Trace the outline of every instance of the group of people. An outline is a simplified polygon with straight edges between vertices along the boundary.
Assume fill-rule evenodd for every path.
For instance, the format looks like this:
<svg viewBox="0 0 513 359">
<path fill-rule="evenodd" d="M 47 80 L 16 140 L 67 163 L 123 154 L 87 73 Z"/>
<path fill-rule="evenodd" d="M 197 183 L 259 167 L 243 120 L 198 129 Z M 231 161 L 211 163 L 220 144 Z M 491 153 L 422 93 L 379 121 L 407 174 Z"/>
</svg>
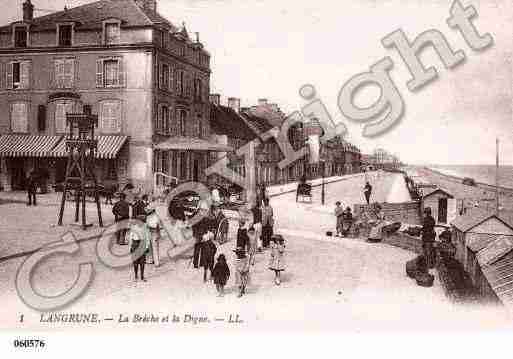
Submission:
<svg viewBox="0 0 513 359">
<path fill-rule="evenodd" d="M 235 284 L 238 289 L 238 296 L 242 297 L 245 293 L 250 280 L 251 267 L 256 264 L 257 255 L 270 248 L 270 256 L 269 269 L 274 272 L 274 280 L 277 286 L 281 284 L 281 273 L 285 268 L 284 258 L 285 248 L 285 242 L 283 237 L 274 233 L 274 213 L 268 197 L 257 197 L 255 205 L 248 211 L 241 211 L 237 232 L 235 248 L 235 261 L 233 267 L 235 274 Z M 193 235 L 197 240 L 194 250 L 193 260 L 195 268 L 203 268 L 203 279 L 205 283 L 210 279 L 215 285 L 219 296 L 223 296 L 225 292 L 225 287 L 230 277 L 231 273 L 225 254 L 219 254 L 216 261 L 217 247 L 214 241 L 213 223 L 215 223 L 212 217 L 207 215 L 193 227 Z"/>
<path fill-rule="evenodd" d="M 116 232 L 116 243 L 119 245 L 128 245 L 130 252 L 133 257 L 133 261 L 134 277 L 135 281 L 146 281 L 145 275 L 145 264 L 154 264 L 156 268 L 160 266 L 160 257 L 159 250 L 160 244 L 161 223 L 155 209 L 151 204 L 148 195 L 136 195 L 131 203 L 127 201 L 127 197 L 125 193 L 120 193 L 119 200 L 114 205 L 112 209 L 115 218 L 115 222 L 121 224 Z M 130 219 L 131 216 L 132 220 L 127 226 L 120 223 Z"/>
<path fill-rule="evenodd" d="M 353 224 L 353 215 L 350 207 L 343 208 L 341 202 L 337 201 L 335 205 L 336 229 L 336 237 L 345 237 L 348 235 Z"/>
</svg>

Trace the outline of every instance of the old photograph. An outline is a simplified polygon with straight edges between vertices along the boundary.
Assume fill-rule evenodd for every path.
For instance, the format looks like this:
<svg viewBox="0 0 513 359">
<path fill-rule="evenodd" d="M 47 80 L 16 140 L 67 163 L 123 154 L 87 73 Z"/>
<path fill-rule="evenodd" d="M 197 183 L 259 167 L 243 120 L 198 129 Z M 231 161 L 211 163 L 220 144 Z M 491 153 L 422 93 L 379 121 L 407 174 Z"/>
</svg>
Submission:
<svg viewBox="0 0 513 359">
<path fill-rule="evenodd" d="M 369 332 L 506 331 L 513 329 L 513 6 L 508 0 L 343 0 L 339 1 L 127 0 L 0 0 L 0 267 L 0 329 L 6 331 L 127 332 L 151 330 L 174 332 L 196 329 L 217 332 L 241 330 Z M 44 346 L 44 341 L 21 336 L 9 345 L 22 348 Z"/>
</svg>

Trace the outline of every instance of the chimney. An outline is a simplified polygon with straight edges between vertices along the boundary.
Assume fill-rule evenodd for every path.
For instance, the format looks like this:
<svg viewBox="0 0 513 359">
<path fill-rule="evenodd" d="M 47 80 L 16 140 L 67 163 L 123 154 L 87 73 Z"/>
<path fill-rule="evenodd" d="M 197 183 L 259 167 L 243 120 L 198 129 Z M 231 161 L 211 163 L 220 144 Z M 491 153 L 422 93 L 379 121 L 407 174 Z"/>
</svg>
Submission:
<svg viewBox="0 0 513 359">
<path fill-rule="evenodd" d="M 269 104 L 270 107 L 273 112 L 279 113 L 280 111 L 279 107 L 276 103 L 273 103 Z"/>
<path fill-rule="evenodd" d="M 240 113 L 240 99 L 238 98 L 237 98 L 232 97 L 228 98 L 228 107 L 232 108 L 236 113 Z"/>
<path fill-rule="evenodd" d="M 267 106 L 267 99 L 263 98 L 258 100 L 258 105 L 261 106 Z"/>
<path fill-rule="evenodd" d="M 157 0 L 135 0 L 136 3 L 141 9 L 146 10 L 150 10 L 156 12 L 157 10 Z"/>
<path fill-rule="evenodd" d="M 31 22 L 33 19 L 34 6 L 31 2 L 31 0 L 27 0 L 23 3 L 22 7 L 23 13 L 23 21 L 26 22 Z"/>
<path fill-rule="evenodd" d="M 209 97 L 209 102 L 217 106 L 221 105 L 220 104 L 220 94 L 210 94 Z"/>
</svg>

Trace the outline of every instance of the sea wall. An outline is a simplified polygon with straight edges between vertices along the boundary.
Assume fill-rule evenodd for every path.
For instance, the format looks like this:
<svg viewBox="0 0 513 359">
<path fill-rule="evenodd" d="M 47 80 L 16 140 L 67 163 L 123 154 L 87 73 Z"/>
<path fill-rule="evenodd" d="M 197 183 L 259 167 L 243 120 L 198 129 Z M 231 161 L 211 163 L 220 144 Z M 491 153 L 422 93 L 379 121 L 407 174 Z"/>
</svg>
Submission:
<svg viewBox="0 0 513 359">
<path fill-rule="evenodd" d="M 380 203 L 386 220 L 392 222 L 398 222 L 410 224 L 417 225 L 421 223 L 420 212 L 420 202 L 414 201 L 409 202 L 397 203 Z M 360 213 L 365 210 L 369 209 L 369 205 L 357 204 L 354 207 L 354 214 L 358 217 Z"/>
<path fill-rule="evenodd" d="M 443 173 L 434 169 L 426 167 L 422 169 L 425 170 L 445 178 L 445 179 L 453 181 L 461 184 L 463 180 L 464 177 L 459 177 Z M 489 183 L 477 182 L 476 180 L 476 186 L 484 190 L 491 191 L 495 191 L 496 186 L 488 184 Z M 513 195 L 513 188 L 498 186 L 500 194 L 502 194 Z"/>
</svg>

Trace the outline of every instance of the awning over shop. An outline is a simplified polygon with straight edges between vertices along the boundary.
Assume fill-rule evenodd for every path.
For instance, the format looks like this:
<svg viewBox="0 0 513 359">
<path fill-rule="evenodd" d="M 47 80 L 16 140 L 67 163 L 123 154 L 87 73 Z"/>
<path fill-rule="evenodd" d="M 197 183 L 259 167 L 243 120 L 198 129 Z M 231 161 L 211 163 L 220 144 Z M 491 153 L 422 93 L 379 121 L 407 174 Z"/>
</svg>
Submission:
<svg viewBox="0 0 513 359">
<path fill-rule="evenodd" d="M 189 150 L 202 151 L 225 152 L 229 152 L 233 151 L 233 148 L 229 146 L 212 142 L 205 140 L 196 138 L 182 137 L 178 136 L 176 137 L 172 137 L 156 145 L 154 149 L 165 150 Z"/>
<path fill-rule="evenodd" d="M 59 142 L 63 136 L 39 135 L 20 135 L 8 134 L 0 136 L 0 156 L 7 157 L 49 157 L 50 153 Z"/>
<path fill-rule="evenodd" d="M 105 159 L 111 159 L 115 158 L 125 142 L 126 142 L 128 138 L 127 136 L 107 135 L 103 135 L 101 136 L 97 136 L 98 144 L 96 158 Z M 66 147 L 66 142 L 64 138 L 51 153 L 51 157 L 66 157 L 68 153 Z"/>
</svg>

